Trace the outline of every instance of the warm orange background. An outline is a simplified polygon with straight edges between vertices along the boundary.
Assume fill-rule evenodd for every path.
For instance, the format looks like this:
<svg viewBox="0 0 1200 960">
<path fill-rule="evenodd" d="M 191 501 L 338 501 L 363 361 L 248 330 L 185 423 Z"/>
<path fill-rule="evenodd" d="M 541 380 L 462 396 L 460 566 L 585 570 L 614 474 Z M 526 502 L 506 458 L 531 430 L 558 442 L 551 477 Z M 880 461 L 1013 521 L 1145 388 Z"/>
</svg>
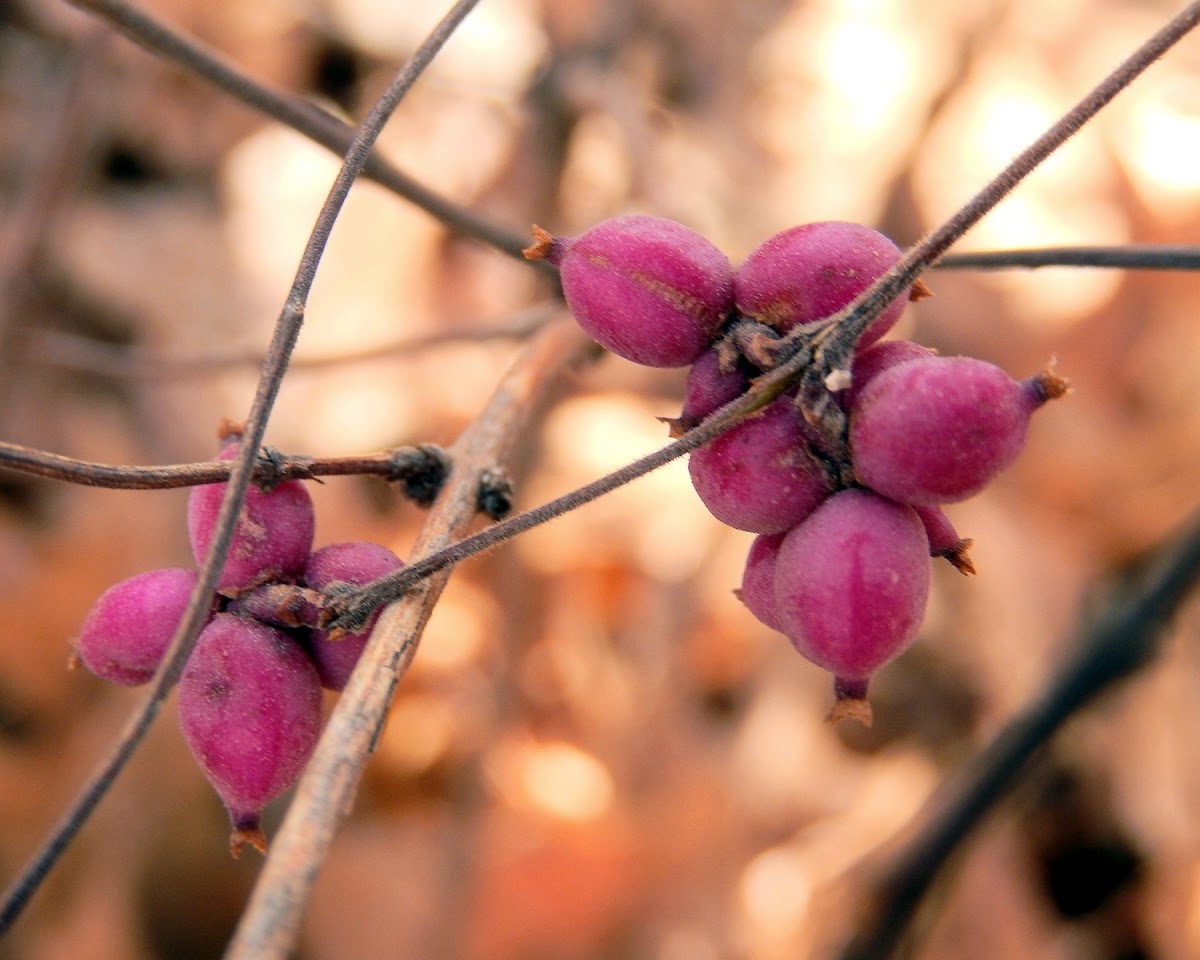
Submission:
<svg viewBox="0 0 1200 960">
<path fill-rule="evenodd" d="M 945 352 L 982 356 L 1023 377 L 1055 357 L 1075 392 L 1036 416 L 1026 455 L 981 497 L 949 509 L 981 572 L 969 581 L 940 563 L 921 643 L 875 679 L 875 729 L 827 726 L 829 679 L 751 618 L 733 596 L 750 536 L 723 529 L 701 509 L 679 462 L 457 571 L 434 617 L 350 818 L 323 869 L 297 954 L 307 960 L 374 958 L 749 960 L 828 956 L 851 928 L 863 880 L 911 825 L 931 793 L 1037 692 L 1060 659 L 1087 590 L 1172 532 L 1195 506 L 1200 485 L 1200 282 L 1193 275 L 1049 270 L 932 275 L 935 297 L 910 308 L 899 332 Z M 384 132 L 385 149 L 407 172 L 521 232 L 533 221 L 564 234 L 630 209 L 676 218 L 706 233 L 736 261 L 777 229 L 820 218 L 868 221 L 905 245 L 945 217 L 1171 13 L 1176 3 L 1093 0 L 744 0 L 487 0 Z M 0 24 L 0 190 L 10 210 L 43 181 L 56 120 L 74 113 L 76 140 L 36 233 L 45 254 L 2 290 L 0 439 L 116 464 L 207 459 L 218 418 L 248 411 L 255 365 L 212 368 L 201 360 L 261 352 L 336 164 L 329 156 L 117 38 L 96 47 L 89 21 L 56 0 L 26 0 Z M 1071 724 L 972 843 L 919 918 L 921 958 L 1200 957 L 1200 669 L 1194 604 L 1153 668 Z M 0 477 L 0 880 L 7 884 L 111 742 L 138 696 L 64 670 L 70 641 L 93 599 L 110 582 L 157 566 L 189 564 L 181 491 L 130 494 L 4 476 Z M 228 860 L 223 810 L 190 761 L 169 711 L 0 951 L 5 960 L 200 958 L 220 955 L 258 864 Z M 1200 38 L 1174 51 L 962 241 L 963 250 L 1081 243 L 1194 242 L 1200 225 Z M 356 188 L 319 275 L 297 357 L 317 361 L 438 332 L 496 329 L 548 296 L 527 267 L 465 242 L 372 184 Z M 516 347 L 502 339 L 293 370 L 267 437 L 286 452 L 329 456 L 453 438 L 481 407 Z M 290 89 L 338 95 L 357 118 L 442 10 L 437 2 L 157 0 L 151 8 L 220 49 L 257 77 Z M 666 442 L 661 417 L 677 414 L 683 376 L 608 358 L 569 381 L 512 463 L 523 507 L 576 487 Z M 315 488 L 319 543 L 371 537 L 405 554 L 423 515 L 376 481 L 335 479 Z M 1114 864 L 1132 871 L 1110 896 L 1075 918 L 1049 892 L 1048 877 L 1075 891 Z M 64 103 L 64 76 L 82 59 L 87 102 Z"/>
</svg>

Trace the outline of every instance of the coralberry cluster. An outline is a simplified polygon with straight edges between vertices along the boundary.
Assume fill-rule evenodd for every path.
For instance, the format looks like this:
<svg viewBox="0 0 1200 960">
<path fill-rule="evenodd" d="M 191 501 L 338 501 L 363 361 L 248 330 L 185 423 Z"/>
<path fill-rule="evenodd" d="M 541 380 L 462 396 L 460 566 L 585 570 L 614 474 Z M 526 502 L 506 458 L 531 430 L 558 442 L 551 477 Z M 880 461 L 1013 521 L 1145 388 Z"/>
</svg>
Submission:
<svg viewBox="0 0 1200 960">
<path fill-rule="evenodd" d="M 378 578 L 403 565 L 387 548 L 364 542 L 339 543 L 313 551 L 314 513 L 311 497 L 301 481 L 285 481 L 267 490 L 249 488 L 207 621 L 179 680 L 178 713 L 183 734 L 196 760 L 226 806 L 232 822 L 231 849 L 236 855 L 246 843 L 266 849 L 259 819 L 264 806 L 290 786 L 311 756 L 322 726 L 322 688 L 342 690 L 374 624 L 333 641 L 318 625 L 325 597 Z M 98 676 L 119 684 L 138 685 L 152 679 L 183 616 L 198 576 L 194 570 L 171 568 L 144 573 L 114 585 L 98 599 L 85 620 L 77 642 L 77 658 Z M 207 554 L 227 484 L 196 487 L 188 500 L 188 530 L 194 557 L 201 564 Z M 220 450 L 221 460 L 236 457 L 238 441 L 235 437 Z"/>
<path fill-rule="evenodd" d="M 874 319 L 855 343 L 849 380 L 835 395 L 846 425 L 843 435 L 830 439 L 817 418 L 809 419 L 792 389 L 690 455 L 689 471 L 695 490 L 714 517 L 733 527 L 758 534 L 748 557 L 740 596 L 759 621 L 787 635 L 800 654 L 834 674 L 840 713 L 870 720 L 865 698 L 869 676 L 913 641 L 923 618 L 931 578 L 930 556 L 943 556 L 964 573 L 974 572 L 965 550 L 971 541 L 960 539 L 939 505 L 970 498 L 1017 456 L 1033 410 L 1066 390 L 1066 381 L 1049 370 L 1019 383 L 991 363 L 964 357 L 942 357 L 915 342 L 879 339 L 894 325 L 913 291 L 906 290 Z M 760 352 L 738 349 L 748 327 L 761 342 L 774 343 L 803 327 L 816 330 L 896 264 L 902 254 L 890 240 L 868 227 L 842 222 L 811 223 L 786 230 L 758 246 L 737 270 L 708 240 L 678 223 L 644 215 L 608 219 L 576 238 L 556 238 L 535 227 L 536 242 L 525 254 L 558 265 L 567 306 L 582 328 L 602 345 L 626 359 L 652 366 L 691 366 L 676 431 L 686 430 L 745 392 L 770 365 Z"/>
</svg>

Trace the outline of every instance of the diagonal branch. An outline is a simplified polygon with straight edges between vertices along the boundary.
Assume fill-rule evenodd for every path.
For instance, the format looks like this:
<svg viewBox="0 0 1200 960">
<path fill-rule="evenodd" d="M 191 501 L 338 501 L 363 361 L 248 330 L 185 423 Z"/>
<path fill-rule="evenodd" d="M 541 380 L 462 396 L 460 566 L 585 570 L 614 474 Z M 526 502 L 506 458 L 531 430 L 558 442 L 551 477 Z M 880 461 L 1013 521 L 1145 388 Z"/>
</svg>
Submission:
<svg viewBox="0 0 1200 960">
<path fill-rule="evenodd" d="M 188 38 L 148 13 L 119 0 L 67 0 L 75 6 L 99 16 L 136 44 L 193 72 L 236 99 L 290 127 L 342 157 L 347 154 L 355 134 L 352 126 L 310 101 L 275 91 L 249 77 L 224 57 L 194 39 Z M 366 159 L 361 174 L 409 201 L 457 232 L 491 246 L 515 259 L 522 259 L 521 250 L 529 243 L 523 234 L 515 234 L 450 201 L 419 183 L 374 153 Z"/>
</svg>

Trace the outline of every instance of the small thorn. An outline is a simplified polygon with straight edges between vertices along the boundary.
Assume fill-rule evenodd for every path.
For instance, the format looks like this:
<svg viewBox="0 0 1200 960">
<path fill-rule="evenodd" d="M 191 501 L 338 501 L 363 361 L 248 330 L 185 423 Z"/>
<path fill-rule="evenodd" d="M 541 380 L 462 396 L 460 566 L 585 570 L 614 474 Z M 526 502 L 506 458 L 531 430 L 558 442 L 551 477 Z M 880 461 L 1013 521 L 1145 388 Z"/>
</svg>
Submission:
<svg viewBox="0 0 1200 960">
<path fill-rule="evenodd" d="M 924 281 L 923 279 L 919 278 L 911 285 L 909 296 L 910 302 L 916 302 L 934 296 L 933 292 Z"/>
</svg>

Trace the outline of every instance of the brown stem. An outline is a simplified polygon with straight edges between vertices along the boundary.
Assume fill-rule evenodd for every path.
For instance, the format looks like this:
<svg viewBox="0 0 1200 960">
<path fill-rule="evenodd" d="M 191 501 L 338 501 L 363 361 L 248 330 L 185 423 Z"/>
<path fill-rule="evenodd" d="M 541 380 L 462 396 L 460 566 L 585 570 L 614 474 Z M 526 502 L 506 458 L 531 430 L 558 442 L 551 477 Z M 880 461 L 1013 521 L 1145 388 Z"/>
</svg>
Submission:
<svg viewBox="0 0 1200 960">
<path fill-rule="evenodd" d="M 149 14 L 120 0 L 67 0 L 72 4 L 104 19 L 129 39 L 152 53 L 165 57 L 206 80 L 236 99 L 292 128 L 340 156 L 348 154 L 355 130 L 339 118 L 308 101 L 274 91 L 249 77 L 218 53 L 181 34 Z M 362 168 L 363 176 L 378 183 L 422 209 L 460 234 L 471 237 L 519 260 L 527 241 L 523 235 L 507 231 L 428 189 L 377 155 L 370 155 Z"/>
<path fill-rule="evenodd" d="M 147 466 L 116 465 L 80 460 L 0 441 L 0 469 L 86 486 L 124 490 L 172 489 L 229 481 L 233 468 L 232 461 L 211 461 L 183 464 Z M 327 476 L 376 475 L 391 481 L 404 482 L 445 472 L 448 467 L 441 459 L 445 456 L 434 445 L 403 447 L 379 453 L 327 458 L 281 455 L 271 450 L 257 460 L 251 474 L 251 481 L 265 487 L 287 480 L 309 480 Z"/>
<path fill-rule="evenodd" d="M 414 656 L 425 624 L 450 573 L 446 570 L 383 612 L 301 780 L 256 887 L 226 955 L 227 960 L 265 960 L 289 956 L 315 876 L 337 828 L 351 806 L 361 773 L 397 684 Z M 486 409 L 454 446 L 454 471 L 414 545 L 413 556 L 418 559 L 436 552 L 464 533 L 476 515 L 481 479 L 501 461 L 521 434 L 539 395 L 573 362 L 590 352 L 590 343 L 572 322 L 560 322 L 544 329 L 530 342 L 497 389 Z"/>
</svg>

